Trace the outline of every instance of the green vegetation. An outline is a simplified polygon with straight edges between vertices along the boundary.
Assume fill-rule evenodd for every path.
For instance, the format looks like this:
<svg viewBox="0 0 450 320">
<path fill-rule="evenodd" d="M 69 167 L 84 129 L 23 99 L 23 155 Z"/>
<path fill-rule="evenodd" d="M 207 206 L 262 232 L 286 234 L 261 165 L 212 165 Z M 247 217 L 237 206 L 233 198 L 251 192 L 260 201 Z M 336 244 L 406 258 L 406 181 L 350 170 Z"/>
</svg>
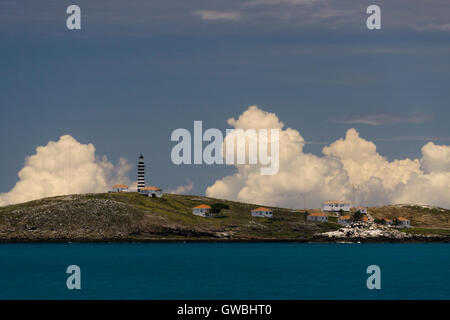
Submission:
<svg viewBox="0 0 450 320">
<path fill-rule="evenodd" d="M 229 209 L 231 208 L 225 203 L 219 202 L 221 203 L 214 203 L 211 205 L 211 209 L 212 213 L 219 214 L 222 210 Z"/>
<path fill-rule="evenodd" d="M 358 209 L 355 213 L 354 211 L 353 218 L 356 221 L 360 221 L 364 216 L 363 212 L 362 214 Z"/>
<path fill-rule="evenodd" d="M 338 217 L 334 217 L 330 216 L 329 215 L 328 220 L 330 223 L 337 223 L 338 221 Z"/>
<path fill-rule="evenodd" d="M 64 196 L 44 199 L 17 205 L 0 208 L 0 240 L 25 240 L 36 241 L 59 240 L 82 241 L 111 240 L 178 240 L 185 239 L 208 240 L 288 240 L 307 241 L 312 239 L 314 233 L 336 230 L 340 227 L 335 223 L 307 223 L 304 212 L 280 208 L 273 208 L 274 218 L 262 218 L 252 217 L 250 211 L 258 205 L 194 196 L 164 194 L 163 198 L 155 198 L 145 197 L 136 193 L 108 193 L 106 194 L 95 194 Z M 220 210 L 219 218 L 204 218 L 192 214 L 192 208 L 203 203 L 208 204 L 215 210 Z"/>
<path fill-rule="evenodd" d="M 0 241 L 145 241 L 168 240 L 232 240 L 313 241 L 315 233 L 319 233 L 337 230 L 341 227 L 337 222 L 337 217 L 329 217 L 329 223 L 306 222 L 307 211 L 272 207 L 274 218 L 251 217 L 250 211 L 259 205 L 222 200 L 199 196 L 164 194 L 163 198 L 155 198 L 145 197 L 136 193 L 106 193 L 53 197 L 0 208 Z M 378 221 L 384 217 L 394 219 L 401 216 L 410 219 L 413 228 L 400 230 L 407 233 L 443 236 L 450 236 L 450 210 L 435 208 L 426 208 L 418 206 L 387 206 L 379 208 L 369 208 L 369 213 Z M 219 215 L 215 218 L 200 217 L 192 214 L 192 208 L 202 203 L 210 205 Z"/>
<path fill-rule="evenodd" d="M 409 219 L 411 222 L 411 226 L 426 229 L 450 229 L 450 210 L 439 208 L 408 205 L 392 205 L 390 206 L 379 207 L 373 208 L 369 208 L 369 214 L 373 216 L 376 222 L 381 220 L 383 218 L 387 218 L 394 221 L 399 217 L 403 217 Z"/>
<path fill-rule="evenodd" d="M 434 235 L 445 236 L 450 236 L 450 229 L 436 229 L 416 228 L 405 228 L 403 229 L 398 229 L 401 231 L 411 234 Z"/>
</svg>

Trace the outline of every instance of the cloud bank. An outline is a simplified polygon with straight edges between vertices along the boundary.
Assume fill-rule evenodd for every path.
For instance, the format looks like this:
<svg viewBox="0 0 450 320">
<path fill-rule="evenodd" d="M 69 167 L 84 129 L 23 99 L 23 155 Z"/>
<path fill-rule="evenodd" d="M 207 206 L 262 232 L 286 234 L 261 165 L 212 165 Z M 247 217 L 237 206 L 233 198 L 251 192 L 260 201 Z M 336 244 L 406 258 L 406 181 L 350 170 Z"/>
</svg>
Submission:
<svg viewBox="0 0 450 320">
<path fill-rule="evenodd" d="M 335 121 L 339 123 L 350 124 L 362 124 L 373 125 L 373 126 L 390 124 L 409 123 L 414 123 L 418 124 L 426 122 L 431 120 L 431 116 L 427 114 L 401 115 L 389 113 L 368 113 L 364 114 L 349 116 L 342 120 Z"/>
<path fill-rule="evenodd" d="M 352 199 L 352 184 L 356 189 L 355 204 L 374 206 L 395 203 L 403 203 L 426 204 L 450 208 L 450 146 L 436 144 L 429 142 L 422 147 L 422 158 L 389 161 L 377 152 L 375 143 L 362 139 L 356 129 L 349 129 L 344 137 L 324 147 L 322 157 L 304 152 L 305 140 L 296 129 L 286 128 L 274 113 L 266 112 L 255 106 L 251 106 L 237 119 L 229 119 L 228 124 L 236 128 L 249 129 L 280 128 L 280 169 L 277 175 L 269 176 L 261 176 L 257 165 L 238 165 L 236 173 L 218 180 L 205 191 L 207 196 L 268 205 L 302 208 L 305 200 L 307 207 L 320 207 L 323 200 L 331 199 Z"/>
<path fill-rule="evenodd" d="M 119 163 L 115 166 L 104 156 L 100 158 L 96 157 L 94 144 L 81 144 L 69 135 L 63 135 L 57 142 L 51 141 L 45 146 L 38 146 L 35 154 L 26 158 L 24 167 L 18 174 L 19 180 L 9 192 L 0 194 L 0 206 L 24 202 L 46 197 L 68 194 L 75 194 L 107 191 L 113 183 L 123 183 L 127 184 L 130 182 L 126 175 L 132 166 L 124 159 L 120 159 Z"/>
<path fill-rule="evenodd" d="M 238 12 L 228 11 L 205 10 L 197 10 L 195 13 L 200 16 L 203 20 L 229 20 L 236 21 L 240 20 L 241 16 L 242 15 Z"/>
</svg>

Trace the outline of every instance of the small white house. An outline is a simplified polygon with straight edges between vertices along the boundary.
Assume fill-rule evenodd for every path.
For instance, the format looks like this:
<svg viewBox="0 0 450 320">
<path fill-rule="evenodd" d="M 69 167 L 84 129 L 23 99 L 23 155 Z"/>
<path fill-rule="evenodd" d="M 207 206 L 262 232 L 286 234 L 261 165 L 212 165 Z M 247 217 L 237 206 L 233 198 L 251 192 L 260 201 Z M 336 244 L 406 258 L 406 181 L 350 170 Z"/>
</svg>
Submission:
<svg viewBox="0 0 450 320">
<path fill-rule="evenodd" d="M 393 221 L 390 219 L 384 218 L 383 217 L 382 222 L 384 225 L 388 225 L 389 226 L 393 224 Z"/>
<path fill-rule="evenodd" d="M 251 211 L 251 215 L 255 217 L 263 217 L 272 218 L 273 216 L 273 211 L 270 209 L 263 207 L 259 207 L 252 210 Z"/>
<path fill-rule="evenodd" d="M 342 210 L 342 211 L 346 212 L 350 212 L 350 203 L 346 201 L 328 200 L 323 203 L 323 211 L 326 212 L 338 212 Z"/>
<path fill-rule="evenodd" d="M 118 185 L 113 185 L 112 188 L 111 192 L 128 192 L 128 186 L 126 185 L 116 184 Z"/>
<path fill-rule="evenodd" d="M 140 194 L 145 195 L 151 197 L 156 197 L 161 198 L 163 194 L 162 193 L 162 189 L 152 186 L 148 186 L 150 187 L 144 187 L 139 190 Z"/>
<path fill-rule="evenodd" d="M 402 217 L 398 217 L 397 219 L 398 225 L 399 227 L 404 228 L 410 228 L 410 220 L 406 218 Z"/>
<path fill-rule="evenodd" d="M 209 217 L 213 216 L 212 211 L 211 213 L 211 208 L 210 206 L 205 204 L 200 204 L 202 205 L 197 206 L 192 209 L 192 213 L 195 215 L 201 216 L 204 217 Z"/>
<path fill-rule="evenodd" d="M 307 216 L 307 221 L 322 222 L 328 222 L 328 215 L 323 213 L 312 213 Z"/>
<path fill-rule="evenodd" d="M 367 207 L 364 207 L 360 206 L 356 208 L 356 210 L 363 214 L 367 214 L 368 212 L 368 211 Z"/>
<path fill-rule="evenodd" d="M 344 215 L 346 216 L 340 216 L 338 219 L 338 223 L 342 225 L 346 225 L 350 224 L 351 220 L 351 217 L 348 215 Z"/>
</svg>

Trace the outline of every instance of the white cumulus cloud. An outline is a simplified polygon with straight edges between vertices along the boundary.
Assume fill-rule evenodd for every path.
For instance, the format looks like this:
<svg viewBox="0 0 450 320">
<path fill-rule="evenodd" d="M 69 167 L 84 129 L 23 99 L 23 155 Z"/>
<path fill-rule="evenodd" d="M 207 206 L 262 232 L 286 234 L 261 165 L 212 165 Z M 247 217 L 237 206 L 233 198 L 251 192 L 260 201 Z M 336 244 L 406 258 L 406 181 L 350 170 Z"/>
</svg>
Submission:
<svg viewBox="0 0 450 320">
<path fill-rule="evenodd" d="M 46 197 L 68 194 L 74 194 L 96 192 L 106 192 L 113 183 L 130 183 L 127 174 L 132 166 L 124 159 L 120 159 L 119 163 L 115 166 L 104 156 L 100 158 L 96 157 L 94 144 L 81 144 L 69 135 L 63 135 L 57 142 L 51 141 L 45 146 L 37 146 L 36 153 L 26 158 L 24 167 L 18 174 L 19 180 L 9 192 L 0 194 L 0 206 L 23 202 Z"/>
<path fill-rule="evenodd" d="M 422 157 L 418 159 L 405 159 L 390 161 L 378 153 L 375 144 L 362 138 L 355 129 L 349 129 L 344 137 L 324 147 L 320 157 L 303 151 L 305 141 L 297 130 L 285 127 L 276 115 L 262 110 L 256 106 L 251 106 L 237 119 L 229 119 L 228 124 L 236 128 L 248 129 L 271 128 L 280 128 L 280 159 L 279 172 L 271 176 L 260 175 L 259 165 L 238 165 L 236 173 L 218 180 L 206 190 L 206 196 L 270 205 L 289 207 L 302 207 L 305 199 L 307 207 L 320 207 L 323 200 L 340 199 L 352 200 L 352 185 L 356 187 L 355 203 L 363 205 L 380 205 L 394 203 L 412 203 L 433 205 L 450 208 L 450 146 L 427 143 L 422 149 Z"/>
<path fill-rule="evenodd" d="M 192 181 L 190 179 L 186 179 L 186 184 L 177 186 L 175 189 L 170 189 L 169 188 L 168 193 L 175 194 L 186 194 L 194 189 L 194 185 Z"/>
<path fill-rule="evenodd" d="M 202 18 L 200 19 L 207 20 L 226 20 L 237 21 L 241 19 L 241 12 L 229 11 L 205 10 L 198 10 L 194 12 Z"/>
</svg>

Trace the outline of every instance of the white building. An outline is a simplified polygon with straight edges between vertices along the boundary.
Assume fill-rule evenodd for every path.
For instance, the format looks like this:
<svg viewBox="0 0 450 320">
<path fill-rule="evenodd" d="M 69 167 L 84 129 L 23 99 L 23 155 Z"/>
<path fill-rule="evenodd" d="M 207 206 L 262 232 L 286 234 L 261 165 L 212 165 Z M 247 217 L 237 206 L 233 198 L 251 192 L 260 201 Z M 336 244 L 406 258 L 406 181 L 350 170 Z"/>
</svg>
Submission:
<svg viewBox="0 0 450 320">
<path fill-rule="evenodd" d="M 211 211 L 211 207 L 210 206 L 205 204 L 200 204 L 202 205 L 197 206 L 192 209 L 192 213 L 195 215 L 201 216 L 204 217 L 208 217 L 213 216 L 213 215 Z"/>
<path fill-rule="evenodd" d="M 140 189 L 139 193 L 150 197 L 156 197 L 161 198 L 163 194 L 162 193 L 162 189 L 159 188 L 154 186 L 150 186 L 148 187 L 144 187 Z"/>
<path fill-rule="evenodd" d="M 410 228 L 410 220 L 402 217 L 398 217 L 397 219 L 398 225 L 399 227 L 406 228 Z"/>
<path fill-rule="evenodd" d="M 263 207 L 259 207 L 252 210 L 251 211 L 251 215 L 255 217 L 263 217 L 272 218 L 273 216 L 273 211 L 270 209 Z"/>
<path fill-rule="evenodd" d="M 307 221 L 322 222 L 328 222 L 328 215 L 323 213 L 312 213 L 307 216 Z"/>
<path fill-rule="evenodd" d="M 350 212 L 350 203 L 347 201 L 328 200 L 323 203 L 323 211 L 326 212 L 338 212 L 342 210 L 342 211 L 346 212 Z"/>
<path fill-rule="evenodd" d="M 367 207 L 364 207 L 360 206 L 356 208 L 356 210 L 363 214 L 367 214 L 368 212 L 368 211 Z"/>
<path fill-rule="evenodd" d="M 110 188 L 112 188 L 111 192 L 128 192 L 128 186 L 126 185 L 116 184 L 118 185 L 114 185 Z"/>
<path fill-rule="evenodd" d="M 348 215 L 344 216 L 340 216 L 338 219 L 338 223 L 342 225 L 346 225 L 350 224 L 351 220 L 351 217 Z"/>
<path fill-rule="evenodd" d="M 393 224 L 393 221 L 390 219 L 384 218 L 383 217 L 382 222 L 384 225 L 388 225 L 388 226 Z"/>
</svg>

